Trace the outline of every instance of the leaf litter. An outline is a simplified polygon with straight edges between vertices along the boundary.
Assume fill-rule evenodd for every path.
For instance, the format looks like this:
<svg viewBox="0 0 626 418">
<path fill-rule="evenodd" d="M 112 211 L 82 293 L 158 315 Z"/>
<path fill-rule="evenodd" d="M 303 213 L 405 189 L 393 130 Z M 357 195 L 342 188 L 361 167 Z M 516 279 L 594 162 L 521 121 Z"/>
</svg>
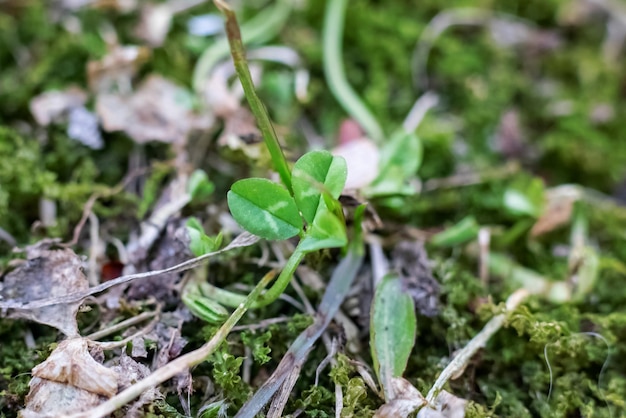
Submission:
<svg viewBox="0 0 626 418">
<path fill-rule="evenodd" d="M 626 216 L 619 202 L 592 189 L 610 190 L 602 181 L 624 178 L 618 149 L 607 155 L 601 171 L 593 154 L 617 146 L 597 132 L 611 128 L 620 111 L 608 96 L 585 99 L 564 82 L 546 77 L 550 53 L 567 61 L 571 39 L 533 23 L 534 16 L 476 9 L 444 9 L 430 21 L 418 11 L 424 28 L 412 62 L 415 82 L 432 90 L 411 101 L 394 83 L 407 78 L 410 56 L 400 57 L 396 48 L 371 47 L 381 40 L 355 31 L 345 42 L 370 42 L 364 65 L 372 82 L 360 90 L 377 112 L 354 106 L 339 74 L 336 33 L 324 26 L 323 50 L 311 43 L 311 16 L 291 7 L 282 0 L 264 10 L 242 9 L 238 13 L 263 17 L 242 25 L 242 40 L 249 48 L 250 67 L 228 61 L 225 37 L 210 41 L 182 28 L 195 17 L 187 10 L 214 11 L 194 0 L 162 3 L 66 4 L 53 11 L 63 18 L 45 23 L 62 38 L 73 31 L 84 32 L 86 43 L 104 53 L 82 56 L 76 79 L 54 79 L 31 90 L 38 93 L 17 105 L 37 123 L 0 120 L 33 143 L 40 156 L 15 156 L 44 166 L 36 194 L 41 207 L 61 208 L 50 222 L 44 209 L 28 218 L 42 221 L 30 233 L 2 224 L 3 246 L 22 244 L 21 259 L 3 258 L 0 292 L 1 333 L 5 323 L 26 319 L 60 331 L 47 359 L 33 368 L 29 387 L 8 384 L 16 373 L 0 366 L 0 391 L 22 404 L 0 402 L 3 414 L 25 416 L 128 416 L 229 415 L 408 416 L 429 417 L 504 416 L 618 415 L 621 378 L 615 365 L 604 363 L 600 377 L 586 367 L 604 356 L 606 347 L 571 345 L 564 358 L 550 359 L 550 382 L 539 352 L 588 327 L 601 332 L 614 350 L 621 351 L 623 295 L 606 284 L 624 278 L 623 226 Z M 487 82 L 475 69 L 460 76 L 472 58 L 452 70 L 445 57 L 489 51 L 502 69 L 519 54 L 525 65 L 514 80 L 493 72 Z M 77 179 L 85 173 L 129 174 L 136 168 L 135 182 L 86 197 L 83 220 L 65 208 L 66 202 L 88 196 Z M 332 155 L 321 151 L 305 153 L 296 128 L 302 123 L 339 140 Z M 584 30 L 598 23 L 582 17 L 573 6 L 562 6 L 552 24 Z M 460 48 L 450 27 L 458 25 L 488 29 L 488 39 Z M 247 70 L 274 118 L 287 124 L 275 128 L 263 122 L 258 104 L 246 83 Z M 534 111 L 490 92 L 492 82 L 503 96 L 516 89 L 519 97 L 543 89 Z M 224 202 L 227 187 L 252 173 L 268 187 L 250 190 L 234 185 L 239 201 Z M 619 57 L 621 41 L 607 31 L 597 68 Z M 240 229 L 268 238 L 290 239 L 272 259 L 257 245 L 259 238 Z M 238 34 L 228 4 L 215 2 L 224 13 L 233 54 L 237 57 Z M 618 26 L 623 12 L 610 2 L 593 2 L 610 24 Z M 591 138 L 586 152 L 563 153 L 576 130 Z M 319 76 L 322 52 L 327 80 L 312 79 L 310 94 L 304 94 L 305 63 Z M 12 202 L 32 192 L 2 184 L 0 200 Z M 134 22 L 132 29 L 100 17 L 101 6 Z M 360 4 L 348 18 L 379 25 L 368 8 Z M 584 186 L 560 184 L 572 163 L 589 177 L 571 177 Z M 315 269 L 315 285 L 290 278 L 296 270 Z M 342 1 L 327 5 L 327 19 L 339 26 Z M 283 207 L 289 207 L 289 233 L 276 232 L 272 219 L 284 220 Z M 98 279 L 108 260 L 120 260 L 112 277 Z M 417 40 L 413 22 L 402 29 L 405 46 Z M 555 133 L 541 144 L 533 139 L 547 123 Z M 394 52 L 394 65 L 368 67 L 373 62 Z M 77 224 L 70 246 L 46 237 L 71 237 L 67 225 Z M 268 328 L 269 334 L 239 336 L 239 329 Z M 508 160 L 508 166 L 485 169 L 484 162 L 500 158 Z M 41 331 L 21 321 L 26 342 Z M 347 182 L 344 170 L 321 170 L 327 160 L 347 167 Z M 579 83 L 593 86 L 593 72 L 587 67 Z M 273 136 L 286 161 L 281 166 L 279 154 L 267 144 Z M 293 43 L 288 47 L 265 46 L 271 38 Z M 325 97 L 324 81 L 344 110 Z M 298 321 L 297 309 L 305 309 L 313 323 Z M 193 80 L 188 68 L 204 49 Z M 41 13 L 29 4 L 10 13 Z M 74 155 L 80 156 L 71 170 L 59 169 Z M 295 74 L 280 73 L 275 64 L 287 65 Z M 121 45 L 130 37 L 146 44 Z M 31 46 L 12 44 L 14 54 Z M 257 204 L 240 213 L 244 200 Z M 383 12 L 393 13 L 400 5 L 387 5 Z M 294 27 L 282 26 L 292 12 Z M 395 80 L 379 73 L 388 66 Z M 396 74 L 395 61 L 407 66 Z M 264 292 L 277 271 L 279 279 Z M 582 381 L 592 393 L 573 384 Z M 138 217 L 138 200 L 146 203 Z M 158 174 L 158 163 L 170 167 Z M 580 111 L 581 119 L 565 120 Z M 1 352 L 8 363 L 14 354 Z"/>
</svg>

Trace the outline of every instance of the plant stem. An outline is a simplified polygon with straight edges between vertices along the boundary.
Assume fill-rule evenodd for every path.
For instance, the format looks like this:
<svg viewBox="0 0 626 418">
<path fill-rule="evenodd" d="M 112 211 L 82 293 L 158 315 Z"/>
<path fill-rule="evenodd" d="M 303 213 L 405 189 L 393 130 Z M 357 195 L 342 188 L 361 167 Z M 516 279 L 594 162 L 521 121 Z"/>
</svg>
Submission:
<svg viewBox="0 0 626 418">
<path fill-rule="evenodd" d="M 503 326 L 508 317 L 530 294 L 528 290 L 521 288 L 510 295 L 506 302 L 506 309 L 504 313 L 494 316 L 474 338 L 459 352 L 455 356 L 452 360 L 441 373 L 428 393 L 426 397 L 427 405 L 434 405 L 438 395 L 448 381 L 461 373 L 465 368 L 473 356 L 479 349 L 484 347 L 489 339 Z"/>
<path fill-rule="evenodd" d="M 296 247 L 295 251 L 291 255 L 272 287 L 259 297 L 251 307 L 256 308 L 267 306 L 279 298 L 289 284 L 290 280 L 298 266 L 306 254 L 306 252 L 300 250 Z M 232 307 L 236 307 L 245 299 L 244 295 L 228 291 L 214 286 L 205 282 L 200 285 L 202 294 L 207 297 L 212 299 L 225 306 Z"/>
<path fill-rule="evenodd" d="M 214 0 L 215 5 L 223 12 L 226 17 L 226 31 L 235 68 L 243 88 L 250 107 L 256 119 L 263 136 L 266 145 L 270 153 L 275 168 L 284 184 L 293 196 L 293 191 L 291 183 L 291 173 L 288 165 L 266 110 L 263 104 L 257 95 L 254 86 L 248 67 L 239 27 L 234 11 L 222 0 Z"/>
<path fill-rule="evenodd" d="M 146 391 L 160 384 L 195 365 L 205 361 L 207 357 L 213 353 L 225 339 L 232 329 L 254 302 L 261 292 L 269 283 L 274 275 L 266 275 L 244 300 L 210 340 L 198 349 L 188 353 L 176 359 L 157 370 L 150 375 L 129 387 L 107 401 L 88 411 L 71 415 L 69 418 L 103 417 L 110 414 L 139 396 Z"/>
<path fill-rule="evenodd" d="M 237 414 L 235 418 L 248 418 L 255 417 L 270 400 L 283 386 L 289 377 L 294 375 L 294 370 L 301 368 L 314 344 L 321 336 L 337 313 L 347 294 L 359 270 L 363 260 L 363 243 L 359 232 L 349 247 L 347 254 L 339 263 L 335 269 L 325 291 L 321 302 L 314 317 L 314 322 L 296 338 L 272 375 L 246 403 Z M 360 231 L 361 220 L 357 219 L 354 227 Z"/>
<path fill-rule="evenodd" d="M 242 40 L 244 44 L 261 44 L 275 37 L 287 20 L 291 10 L 291 0 L 278 0 L 273 8 L 264 8 L 260 13 L 250 20 L 244 23 L 241 28 Z M 193 87 L 196 92 L 201 94 L 204 88 L 204 84 L 208 78 L 211 72 L 218 62 L 228 56 L 229 52 L 228 38 L 220 38 L 203 52 L 194 69 L 193 80 Z"/>
<path fill-rule="evenodd" d="M 323 31 L 323 57 L 324 71 L 330 90 L 341 105 L 363 128 L 371 139 L 379 143 L 383 140 L 384 136 L 383 132 L 377 121 L 348 83 L 346 78 L 342 60 L 342 40 L 347 0 L 327 0 Z"/>
<path fill-rule="evenodd" d="M 287 261 L 287 262 L 273 285 L 263 294 L 258 298 L 253 306 L 255 308 L 262 307 L 270 304 L 281 296 L 287 287 L 294 273 L 306 254 L 305 252 L 296 247 L 296 248 Z"/>
</svg>

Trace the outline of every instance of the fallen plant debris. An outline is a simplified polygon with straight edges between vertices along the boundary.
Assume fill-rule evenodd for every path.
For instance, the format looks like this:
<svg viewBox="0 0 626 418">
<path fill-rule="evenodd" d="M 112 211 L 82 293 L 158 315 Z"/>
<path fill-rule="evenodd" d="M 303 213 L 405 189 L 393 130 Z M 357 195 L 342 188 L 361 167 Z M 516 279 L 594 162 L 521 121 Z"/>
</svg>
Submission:
<svg viewBox="0 0 626 418">
<path fill-rule="evenodd" d="M 10 301 L 18 304 L 27 305 L 32 301 L 47 298 L 60 298 L 72 293 L 87 290 L 89 286 L 87 279 L 82 270 L 82 260 L 71 249 L 59 248 L 54 248 L 59 242 L 43 241 L 25 249 L 27 259 L 22 261 L 14 270 L 6 274 L 0 288 L 0 301 Z M 16 318 L 24 318 L 55 327 L 68 337 L 75 337 L 79 335 L 76 317 L 83 300 L 32 309 L 14 309 L 9 315 Z"/>
<path fill-rule="evenodd" d="M 331 0 L 325 2 L 277 0 L 264 3 L 186 0 L 126 1 L 0 2 L 0 365 L 0 415 L 4 417 L 277 417 L 284 416 L 389 417 L 612 417 L 626 415 L 625 341 L 626 217 L 621 191 L 626 173 L 626 147 L 622 135 L 625 8 L 608 0 L 517 1 L 469 6 L 460 0 L 449 4 Z"/>
</svg>

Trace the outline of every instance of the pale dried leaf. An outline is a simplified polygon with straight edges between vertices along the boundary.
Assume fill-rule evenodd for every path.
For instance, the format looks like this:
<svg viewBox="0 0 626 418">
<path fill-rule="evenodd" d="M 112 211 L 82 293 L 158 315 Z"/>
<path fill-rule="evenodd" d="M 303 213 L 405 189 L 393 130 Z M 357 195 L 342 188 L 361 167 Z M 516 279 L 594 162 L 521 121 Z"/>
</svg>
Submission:
<svg viewBox="0 0 626 418">
<path fill-rule="evenodd" d="M 407 291 L 413 299 L 416 309 L 424 316 L 432 317 L 438 314 L 439 310 L 439 305 L 440 285 L 434 277 L 432 273 L 431 261 L 429 259 L 423 241 L 416 241 L 402 240 L 395 247 L 392 254 L 392 268 L 402 276 Z"/>
<path fill-rule="evenodd" d="M 506 158 L 512 159 L 516 158 L 520 158 L 524 156 L 526 152 L 527 144 L 521 128 L 519 113 L 516 109 L 509 109 L 502 114 L 494 139 L 496 150 Z"/>
<path fill-rule="evenodd" d="M 73 108 L 83 106 L 87 100 L 87 95 L 82 89 L 75 87 L 70 87 L 65 90 L 59 91 L 49 91 L 41 94 L 35 97 L 30 101 L 29 106 L 31 113 L 36 121 L 39 125 L 46 126 L 53 122 L 57 122 L 67 112 Z"/>
<path fill-rule="evenodd" d="M 391 386 L 391 392 L 396 394 L 396 397 L 379 408 L 374 415 L 375 418 L 399 418 L 406 417 L 426 402 L 421 393 L 407 380 L 403 378 L 392 378 L 390 382 Z"/>
<path fill-rule="evenodd" d="M 239 107 L 232 111 L 225 120 L 225 125 L 222 133 L 218 140 L 218 145 L 234 151 L 240 151 L 248 158 L 255 160 L 261 156 L 262 138 L 260 131 L 257 126 L 253 115 L 247 108 Z"/>
<path fill-rule="evenodd" d="M 444 390 L 440 392 L 435 401 L 435 409 L 425 407 L 420 410 L 417 415 L 417 418 L 465 418 L 465 411 L 467 404 L 467 400 L 455 396 Z"/>
<path fill-rule="evenodd" d="M 555 230 L 569 223 L 572 215 L 574 203 L 577 201 L 577 197 L 571 196 L 564 196 L 557 193 L 552 193 L 548 192 L 546 195 L 546 204 L 542 214 L 532 227 L 531 232 L 531 236 L 536 237 Z"/>
<path fill-rule="evenodd" d="M 83 338 L 75 338 L 60 342 L 58 346 L 45 361 L 34 368 L 32 372 L 34 377 L 69 385 L 97 394 L 109 397 L 113 396 L 117 391 L 118 374 L 114 371 L 105 367 L 94 359 L 88 351 L 88 341 Z"/>
<path fill-rule="evenodd" d="M 90 61 L 87 66 L 88 80 L 90 88 L 97 92 L 104 92 L 118 88 L 124 90 L 129 91 L 132 78 L 136 73 L 138 69 L 150 57 L 150 51 L 146 47 L 113 45 L 107 55 L 98 61 Z"/>
<path fill-rule="evenodd" d="M 23 418 L 48 418 L 57 417 L 72 413 L 86 411 L 100 404 L 103 399 L 100 395 L 69 385 L 34 377 L 30 383 L 30 391 L 26 398 L 25 410 L 20 411 L 19 417 Z"/>
<path fill-rule="evenodd" d="M 70 138 L 80 142 L 84 145 L 93 149 L 101 149 L 105 146 L 99 130 L 99 122 L 97 116 L 82 106 L 70 109 L 67 132 Z"/>
<path fill-rule="evenodd" d="M 120 392 L 149 376 L 151 372 L 147 366 L 137 362 L 130 357 L 123 353 L 119 359 L 119 364 L 111 368 L 117 372 L 119 377 L 118 384 Z M 145 416 L 145 412 L 141 408 L 147 404 L 164 397 L 156 386 L 142 393 L 140 397 L 131 405 L 125 415 L 126 418 L 141 417 Z"/>
<path fill-rule="evenodd" d="M 140 22 L 134 33 L 141 39 L 145 41 L 152 47 L 158 47 L 162 45 L 170 29 L 174 13 L 169 4 L 143 4 L 141 12 Z"/>
<path fill-rule="evenodd" d="M 82 270 L 82 260 L 70 249 L 52 249 L 51 242 L 42 242 L 27 249 L 27 260 L 22 263 L 14 270 L 5 276 L 3 284 L 0 288 L 0 301 L 6 301 L 26 303 L 32 301 L 47 298 L 62 297 L 71 293 L 88 289 L 88 281 Z M 78 335 L 76 316 L 82 301 L 53 305 L 37 309 L 17 309 L 9 311 L 9 315 L 14 318 L 24 318 L 55 327 L 69 337 L 73 337 Z"/>
<path fill-rule="evenodd" d="M 145 365 L 137 362 L 129 356 L 124 353 L 119 357 L 119 363 L 111 368 L 116 374 L 118 379 L 117 383 L 120 392 L 148 376 L 151 372 L 149 368 Z"/>
<path fill-rule="evenodd" d="M 169 143 L 183 141 L 192 129 L 205 129 L 211 126 L 213 122 L 212 117 L 205 115 L 195 115 L 192 111 L 191 99 L 189 94 L 185 89 L 158 75 L 152 75 L 145 81 L 134 94 L 124 96 L 119 94 L 105 93 L 98 95 L 96 102 L 96 110 L 101 119 L 104 131 L 123 131 L 137 143 L 145 143 L 153 140 Z"/>
<path fill-rule="evenodd" d="M 104 9 L 109 9 L 114 10 L 120 13 L 125 14 L 135 11 L 138 7 L 138 0 L 96 0 L 95 6 Z M 92 2 L 95 0 L 86 0 Z"/>
</svg>

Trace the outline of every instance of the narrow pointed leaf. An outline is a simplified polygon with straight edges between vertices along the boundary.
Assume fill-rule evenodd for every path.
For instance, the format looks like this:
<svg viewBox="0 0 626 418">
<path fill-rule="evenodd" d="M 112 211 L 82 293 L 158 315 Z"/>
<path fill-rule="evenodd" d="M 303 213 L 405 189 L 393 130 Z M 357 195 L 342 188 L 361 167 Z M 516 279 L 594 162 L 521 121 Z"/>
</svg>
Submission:
<svg viewBox="0 0 626 418">
<path fill-rule="evenodd" d="M 470 215 L 460 221 L 456 224 L 441 232 L 432 237 L 430 241 L 431 244 L 438 247 L 449 247 L 461 244 L 469 241 L 475 239 L 478 234 L 480 227 L 474 217 Z"/>
<path fill-rule="evenodd" d="M 232 216 L 245 230 L 266 239 L 275 240 L 288 239 L 298 234 L 303 226 L 302 221 L 294 200 L 285 188 L 266 179 L 256 178 L 252 178 L 239 181 L 233 184 L 227 196 L 228 203 Z"/>
<path fill-rule="evenodd" d="M 416 332 L 416 318 L 413 301 L 411 297 L 404 288 L 401 277 L 395 274 L 387 274 L 376 290 L 372 307 L 371 320 L 371 345 L 375 371 L 384 390 L 386 399 L 390 401 L 393 378 L 402 377 L 415 342 Z"/>
<path fill-rule="evenodd" d="M 347 176 L 347 168 L 345 160 L 342 157 L 334 156 L 327 151 L 313 151 L 305 154 L 295 163 L 292 174 L 292 182 L 295 200 L 303 216 L 307 223 L 311 224 L 313 221 L 317 212 L 324 203 L 322 197 L 323 192 L 329 193 L 333 198 L 337 199 L 343 190 Z"/>
</svg>

